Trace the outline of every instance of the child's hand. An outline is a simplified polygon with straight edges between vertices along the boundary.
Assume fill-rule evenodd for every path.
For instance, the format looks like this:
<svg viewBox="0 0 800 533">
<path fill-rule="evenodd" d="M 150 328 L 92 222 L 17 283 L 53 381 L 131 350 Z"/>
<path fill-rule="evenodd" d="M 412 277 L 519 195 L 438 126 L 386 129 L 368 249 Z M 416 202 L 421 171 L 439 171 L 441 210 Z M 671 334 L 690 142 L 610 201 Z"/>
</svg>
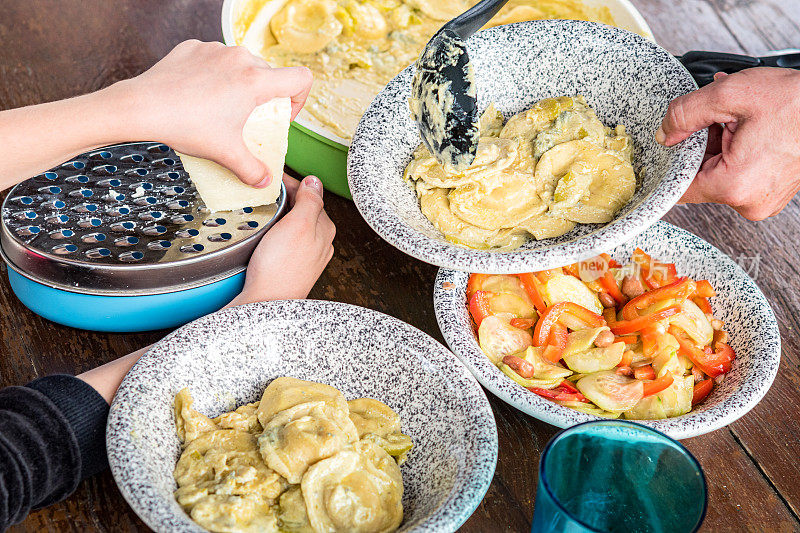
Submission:
<svg viewBox="0 0 800 533">
<path fill-rule="evenodd" d="M 335 226 L 323 209 L 322 185 L 318 178 L 311 176 L 306 178 L 300 183 L 284 174 L 283 178 L 292 208 L 277 224 L 266 233 L 252 255 L 247 271 L 244 289 L 228 306 L 232 306 L 260 301 L 286 299 L 300 299 L 306 297 L 333 255 L 332 243 L 335 233 Z"/>
<path fill-rule="evenodd" d="M 277 97 L 290 97 L 292 101 L 292 119 L 300 111 L 311 87 L 312 77 L 310 70 L 304 67 L 273 68 L 243 47 L 229 47 L 217 42 L 208 43 L 191 40 L 179 44 L 166 56 L 147 71 L 135 78 L 118 83 L 110 89 L 121 92 L 123 105 L 127 104 L 127 115 L 132 137 L 161 141 L 181 152 L 215 161 L 231 170 L 244 182 L 254 186 L 267 186 L 272 179 L 263 163 L 254 157 L 245 145 L 242 136 L 243 125 L 255 107 Z"/>
</svg>

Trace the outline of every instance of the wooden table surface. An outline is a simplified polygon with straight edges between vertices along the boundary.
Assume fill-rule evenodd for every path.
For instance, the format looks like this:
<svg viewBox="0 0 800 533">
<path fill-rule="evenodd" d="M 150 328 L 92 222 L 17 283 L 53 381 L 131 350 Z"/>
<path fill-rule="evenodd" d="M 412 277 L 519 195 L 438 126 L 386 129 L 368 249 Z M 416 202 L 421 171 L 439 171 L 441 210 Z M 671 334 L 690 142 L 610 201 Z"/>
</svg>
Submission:
<svg viewBox="0 0 800 533">
<path fill-rule="evenodd" d="M 800 254 L 800 208 L 796 199 L 778 216 L 761 223 L 748 222 L 722 206 L 678 206 L 665 219 L 689 230 L 746 263 L 777 314 L 783 341 L 783 357 L 778 376 L 768 395 L 747 416 L 722 430 L 683 441 L 704 467 L 710 491 L 710 503 L 704 531 L 800 531 L 800 412 L 800 345 L 794 333 L 800 325 L 800 275 L 796 261 Z M 183 39 L 220 40 L 220 0 L 1 0 L 0 5 L 0 110 L 44 102 L 92 91 L 145 70 Z M 312 298 L 337 300 L 368 307 L 401 318 L 442 341 L 430 300 L 436 268 L 407 257 L 384 242 L 364 223 L 351 202 L 328 194 L 325 206 L 338 228 L 335 256 L 312 292 Z M 694 49 L 760 54 L 769 50 L 800 46 L 800 1 L 792 0 L 633 0 L 653 29 L 656 39 L 674 54 Z M 50 373 L 79 373 L 160 339 L 166 332 L 124 335 L 87 332 L 56 325 L 33 314 L 16 299 L 4 274 L 0 280 L 0 386 L 19 384 Z M 483 502 L 464 526 L 463 531 L 529 531 L 533 510 L 539 452 L 557 429 L 511 408 L 488 393 L 496 417 L 500 447 L 496 475 Z M 109 472 L 83 482 L 70 499 L 34 513 L 12 531 L 147 531 L 120 495 Z"/>
</svg>

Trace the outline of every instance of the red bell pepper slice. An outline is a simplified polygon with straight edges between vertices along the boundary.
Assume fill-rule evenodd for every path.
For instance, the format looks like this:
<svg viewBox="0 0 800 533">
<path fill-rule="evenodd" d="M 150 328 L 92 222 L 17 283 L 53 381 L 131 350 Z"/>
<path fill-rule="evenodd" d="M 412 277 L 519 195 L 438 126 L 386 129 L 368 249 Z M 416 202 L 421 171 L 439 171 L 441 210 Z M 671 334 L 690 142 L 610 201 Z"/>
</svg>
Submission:
<svg viewBox="0 0 800 533">
<path fill-rule="evenodd" d="M 491 276 L 487 274 L 478 274 L 474 273 L 470 275 L 467 286 L 467 298 L 471 299 L 475 292 L 482 290 L 482 286 L 484 282 Z"/>
<path fill-rule="evenodd" d="M 622 311 L 623 318 L 626 320 L 633 320 L 639 316 L 639 311 L 648 307 L 657 302 L 668 299 L 686 299 L 693 295 L 695 291 L 695 282 L 686 278 L 681 278 L 670 284 L 645 293 L 633 299 L 625 305 Z"/>
<path fill-rule="evenodd" d="M 600 327 L 606 324 L 605 319 L 601 316 L 573 302 L 566 301 L 557 303 L 549 307 L 545 311 L 540 317 L 534 332 L 534 344 L 538 346 L 542 346 L 546 344 L 552 328 L 554 324 L 558 323 L 565 313 L 584 323 L 588 327 Z"/>
<path fill-rule="evenodd" d="M 552 400 L 565 401 L 578 401 L 587 402 L 586 398 L 579 392 L 570 392 L 572 391 L 561 385 L 553 389 L 546 389 L 535 387 L 528 387 L 528 390 L 538 395 Z"/>
<path fill-rule="evenodd" d="M 651 358 L 657 354 L 659 333 L 655 326 L 649 326 L 640 331 L 640 335 L 642 342 L 642 351 L 645 356 Z"/>
<path fill-rule="evenodd" d="M 542 354 L 544 358 L 554 363 L 556 363 L 560 361 L 567 343 L 568 332 L 566 327 L 558 322 L 552 325 L 547 341 L 547 345 Z"/>
<path fill-rule="evenodd" d="M 701 370 L 710 377 L 716 377 L 730 371 L 732 362 L 735 357 L 735 353 L 729 345 L 721 343 L 716 344 L 717 349 L 716 353 L 709 348 L 708 352 L 695 346 L 685 333 L 681 329 L 674 325 L 670 325 L 669 331 L 676 339 L 680 346 L 679 352 L 688 358 Z"/>
<path fill-rule="evenodd" d="M 619 263 L 615 260 L 607 253 L 601 253 L 600 256 L 601 257 L 606 261 L 607 265 L 611 268 L 619 268 L 621 267 L 620 263 Z"/>
<path fill-rule="evenodd" d="M 598 278 L 599 283 L 605 292 L 606 292 L 617 302 L 618 306 L 624 306 L 628 299 L 621 291 L 613 275 L 610 271 L 606 271 L 602 277 Z"/>
<path fill-rule="evenodd" d="M 634 378 L 641 380 L 656 380 L 656 375 L 654 370 L 651 365 L 645 365 L 634 368 Z"/>
<path fill-rule="evenodd" d="M 502 358 L 503 363 L 510 367 L 518 374 L 525 379 L 529 379 L 534 377 L 534 366 L 524 359 L 513 355 L 508 355 Z"/>
<path fill-rule="evenodd" d="M 638 337 L 635 335 L 627 335 L 623 336 L 618 336 L 616 337 L 614 342 L 622 342 L 626 344 L 636 344 L 638 341 Z"/>
<path fill-rule="evenodd" d="M 541 295 L 539 288 L 539 281 L 533 273 L 524 273 L 517 275 L 530 299 L 533 303 L 535 308 L 539 314 L 544 313 L 547 307 Z"/>
<path fill-rule="evenodd" d="M 609 323 L 611 331 L 616 335 L 625 335 L 640 331 L 664 319 L 674 315 L 681 311 L 680 305 L 673 305 L 655 313 L 649 315 L 641 316 L 632 320 L 625 320 Z"/>
<path fill-rule="evenodd" d="M 677 271 L 675 265 L 670 263 L 652 262 L 647 272 L 643 277 L 644 282 L 651 290 L 659 288 L 674 282 L 677 278 Z"/>
<path fill-rule="evenodd" d="M 522 329 L 529 329 L 535 327 L 536 321 L 535 319 L 513 318 L 510 321 L 510 325 L 517 328 Z"/>
<path fill-rule="evenodd" d="M 571 275 L 579 279 L 580 279 L 580 274 L 579 263 L 574 263 L 563 267 L 564 274 Z"/>
<path fill-rule="evenodd" d="M 626 350 L 623 352 L 623 356 L 620 362 L 617 366 L 620 367 L 630 367 L 634 353 L 630 350 Z"/>
<path fill-rule="evenodd" d="M 694 406 L 700 403 L 709 395 L 713 388 L 713 379 L 709 378 L 699 382 L 695 384 L 693 389 L 692 406 Z"/>
<path fill-rule="evenodd" d="M 672 374 L 668 373 L 652 381 L 645 382 L 643 386 L 643 397 L 647 397 L 658 393 L 664 390 L 673 384 L 674 380 Z"/>
<path fill-rule="evenodd" d="M 700 297 L 710 298 L 716 296 L 716 293 L 709 281 L 705 280 L 700 280 L 696 282 L 696 289 L 695 294 Z"/>
<path fill-rule="evenodd" d="M 691 300 L 706 314 L 714 314 L 708 297 L 695 296 Z"/>
<path fill-rule="evenodd" d="M 480 327 L 481 322 L 487 317 L 491 315 L 491 310 L 489 302 L 489 298 L 493 295 L 491 292 L 483 291 L 478 290 L 474 293 L 470 299 L 469 304 L 469 310 L 477 327 Z"/>
</svg>

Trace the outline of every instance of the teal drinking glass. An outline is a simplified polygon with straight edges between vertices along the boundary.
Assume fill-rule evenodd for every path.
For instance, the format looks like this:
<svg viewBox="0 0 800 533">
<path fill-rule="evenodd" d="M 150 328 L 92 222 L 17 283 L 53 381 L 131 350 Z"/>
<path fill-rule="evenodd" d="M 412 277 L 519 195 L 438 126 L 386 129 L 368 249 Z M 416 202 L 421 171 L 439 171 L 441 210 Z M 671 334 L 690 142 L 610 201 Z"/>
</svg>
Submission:
<svg viewBox="0 0 800 533">
<path fill-rule="evenodd" d="M 579 424 L 557 434 L 547 445 L 542 453 L 539 468 L 539 479 L 532 528 L 533 533 L 548 532 L 626 532 L 680 533 L 697 531 L 706 513 L 707 495 L 705 478 L 698 462 L 680 443 L 651 428 L 630 421 L 604 420 Z"/>
</svg>

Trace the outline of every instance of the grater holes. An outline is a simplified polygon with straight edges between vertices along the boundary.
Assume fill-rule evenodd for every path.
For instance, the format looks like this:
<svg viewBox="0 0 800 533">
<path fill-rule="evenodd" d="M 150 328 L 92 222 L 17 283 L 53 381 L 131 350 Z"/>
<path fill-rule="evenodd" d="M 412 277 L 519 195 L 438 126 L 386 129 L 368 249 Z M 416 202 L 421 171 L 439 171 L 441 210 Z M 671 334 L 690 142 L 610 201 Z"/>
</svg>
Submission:
<svg viewBox="0 0 800 533">
<path fill-rule="evenodd" d="M 23 196 L 21 197 L 17 197 L 12 199 L 12 201 L 19 203 L 23 205 L 30 205 L 35 201 L 29 196 Z"/>
<path fill-rule="evenodd" d="M 23 221 L 36 219 L 38 215 L 35 211 L 22 211 L 13 214 L 12 216 L 17 219 Z"/>
<path fill-rule="evenodd" d="M 102 175 L 111 175 L 115 173 L 118 169 L 115 165 L 106 164 L 108 165 L 101 165 L 91 168 L 92 172 Z"/>
<path fill-rule="evenodd" d="M 139 214 L 139 218 L 146 221 L 156 221 L 161 219 L 165 216 L 162 212 L 158 211 L 152 211 Z"/>
<path fill-rule="evenodd" d="M 73 253 L 77 251 L 78 247 L 74 244 L 60 244 L 55 246 L 51 249 L 53 253 L 60 255 L 65 255 Z"/>
<path fill-rule="evenodd" d="M 126 236 L 115 239 L 114 244 L 119 247 L 124 247 L 133 246 L 139 243 L 139 238 L 132 236 Z"/>
<path fill-rule="evenodd" d="M 184 224 L 190 222 L 194 220 L 194 216 L 192 215 L 187 214 L 184 214 L 180 215 L 174 216 L 170 219 L 173 224 Z"/>
<path fill-rule="evenodd" d="M 142 233 L 151 236 L 155 236 L 163 234 L 167 232 L 167 227 L 160 225 L 153 225 L 142 228 Z"/>
<path fill-rule="evenodd" d="M 159 201 L 155 197 L 151 196 L 137 198 L 133 201 L 136 205 L 143 206 L 147 206 L 154 205 Z"/>
<path fill-rule="evenodd" d="M 61 187 L 57 186 L 45 186 L 47 187 L 42 187 L 38 189 L 37 188 L 38 192 L 46 194 L 58 194 L 62 192 L 62 191 Z"/>
<path fill-rule="evenodd" d="M 125 171 L 124 174 L 128 176 L 137 177 L 141 177 L 146 176 L 149 172 L 145 169 L 140 167 L 138 168 L 130 169 Z"/>
<path fill-rule="evenodd" d="M 180 247 L 180 251 L 184 253 L 198 253 L 204 250 L 204 245 L 197 243 L 193 244 L 188 244 Z"/>
<path fill-rule="evenodd" d="M 89 177 L 83 174 L 79 174 L 81 175 L 72 176 L 65 178 L 65 182 L 71 183 L 75 183 L 84 184 L 89 182 Z"/>
<path fill-rule="evenodd" d="M 104 248 L 95 248 L 85 251 L 85 255 L 90 258 L 95 259 L 103 258 L 107 257 L 111 255 L 111 251 L 107 248 Z"/>
<path fill-rule="evenodd" d="M 119 187 L 122 183 L 119 179 L 113 178 L 109 179 L 105 179 L 97 182 L 96 185 L 102 187 Z"/>
<path fill-rule="evenodd" d="M 83 242 L 90 243 L 97 243 L 105 241 L 107 237 L 104 233 L 99 232 L 95 232 L 83 236 L 81 239 Z"/>
<path fill-rule="evenodd" d="M 69 168 L 77 170 L 81 170 L 85 168 L 86 164 L 81 161 L 71 161 L 62 164 L 61 167 L 69 169 Z"/>
<path fill-rule="evenodd" d="M 165 195 L 169 196 L 173 196 L 181 194 L 182 194 L 187 191 L 184 187 L 176 186 L 171 186 L 173 187 L 168 187 L 163 189 L 162 191 Z"/>
<path fill-rule="evenodd" d="M 109 193 L 103 196 L 102 199 L 107 202 L 121 202 L 126 198 L 124 194 L 121 194 L 114 191 L 109 191 Z"/>
<path fill-rule="evenodd" d="M 180 230 L 175 233 L 176 236 L 180 238 L 190 238 L 199 235 L 199 231 L 196 229 L 191 228 L 193 229 L 188 229 Z"/>
<path fill-rule="evenodd" d="M 46 218 L 44 222 L 51 224 L 63 224 L 69 221 L 69 217 L 63 213 L 58 215 L 54 215 Z"/>
<path fill-rule="evenodd" d="M 164 153 L 169 151 L 169 147 L 167 145 L 163 144 L 156 144 L 147 147 L 147 151 L 151 153 Z"/>
<path fill-rule="evenodd" d="M 152 161 L 152 165 L 159 167 L 169 167 L 173 166 L 177 163 L 174 159 L 170 158 L 160 158 L 162 159 L 157 159 Z"/>
<path fill-rule="evenodd" d="M 244 230 L 252 230 L 256 229 L 259 225 L 259 223 L 251 220 L 252 221 L 246 221 L 239 225 L 237 229 Z"/>
<path fill-rule="evenodd" d="M 175 200 L 168 202 L 166 205 L 167 208 L 175 210 L 182 209 L 189 207 L 189 202 L 185 200 Z"/>
<path fill-rule="evenodd" d="M 92 213 L 97 211 L 99 207 L 95 204 L 87 203 L 85 204 L 81 204 L 75 207 L 74 206 L 74 210 L 80 213 Z"/>
<path fill-rule="evenodd" d="M 144 253 L 140 251 L 127 251 L 119 254 L 118 259 L 124 262 L 135 262 L 140 260 L 144 258 Z"/>
<path fill-rule="evenodd" d="M 111 224 L 110 229 L 114 232 L 119 232 L 117 233 L 123 232 L 132 231 L 136 226 L 135 222 L 129 221 L 121 221 L 123 222 L 118 222 Z"/>
<path fill-rule="evenodd" d="M 241 209 L 235 211 L 236 214 L 250 214 L 253 212 L 253 208 L 251 207 L 245 207 Z"/>
<path fill-rule="evenodd" d="M 92 190 L 90 189 L 81 188 L 81 189 L 76 190 L 69 192 L 69 196 L 78 198 L 81 197 L 88 198 L 93 196 L 94 194 Z"/>
<path fill-rule="evenodd" d="M 223 232 L 221 233 L 216 233 L 208 236 L 208 240 L 212 242 L 222 242 L 229 241 L 232 237 L 231 233 Z"/>
<path fill-rule="evenodd" d="M 62 209 L 67 205 L 61 200 L 51 200 L 42 203 L 39 207 L 46 209 Z"/>
<path fill-rule="evenodd" d="M 119 206 L 113 206 L 106 209 L 106 213 L 112 216 L 124 216 L 130 214 L 131 211 L 129 207 L 124 205 Z"/>
<path fill-rule="evenodd" d="M 130 185 L 129 184 L 129 189 L 136 191 L 140 189 L 143 191 L 149 191 L 153 189 L 153 187 L 152 183 L 146 182 L 137 182 Z"/>
<path fill-rule="evenodd" d="M 172 243 L 167 240 L 159 240 L 157 241 L 152 241 L 147 244 L 147 248 L 151 250 L 163 250 L 171 247 Z"/>
<path fill-rule="evenodd" d="M 92 228 L 102 226 L 102 220 L 96 217 L 92 217 L 90 218 L 83 219 L 78 222 L 79 226 L 83 228 Z"/>
<path fill-rule="evenodd" d="M 216 218 L 203 220 L 203 225 L 205 226 L 212 227 L 216 227 L 227 224 L 226 223 L 226 219 L 219 217 Z"/>
<path fill-rule="evenodd" d="M 47 171 L 35 177 L 39 177 L 52 181 L 58 178 L 58 174 L 55 172 L 51 171 Z"/>
<path fill-rule="evenodd" d="M 163 173 L 156 175 L 157 179 L 162 180 L 160 181 L 170 182 L 178 180 L 180 177 L 180 173 L 172 171 L 170 172 Z"/>
<path fill-rule="evenodd" d="M 41 232 L 41 228 L 38 226 L 26 226 L 24 227 L 19 227 L 16 231 L 19 236 L 33 236 L 38 234 Z"/>
<path fill-rule="evenodd" d="M 109 159 L 113 156 L 109 151 L 105 150 L 93 152 L 88 155 L 89 159 L 97 161 L 101 161 L 104 160 Z"/>
<path fill-rule="evenodd" d="M 144 161 L 144 157 L 142 155 L 138 154 L 130 154 L 120 157 L 120 161 L 139 163 L 143 162 Z"/>
<path fill-rule="evenodd" d="M 60 240 L 72 237 L 75 235 L 73 231 L 69 229 L 62 229 L 54 231 L 49 233 L 49 238 L 56 240 Z"/>
</svg>

